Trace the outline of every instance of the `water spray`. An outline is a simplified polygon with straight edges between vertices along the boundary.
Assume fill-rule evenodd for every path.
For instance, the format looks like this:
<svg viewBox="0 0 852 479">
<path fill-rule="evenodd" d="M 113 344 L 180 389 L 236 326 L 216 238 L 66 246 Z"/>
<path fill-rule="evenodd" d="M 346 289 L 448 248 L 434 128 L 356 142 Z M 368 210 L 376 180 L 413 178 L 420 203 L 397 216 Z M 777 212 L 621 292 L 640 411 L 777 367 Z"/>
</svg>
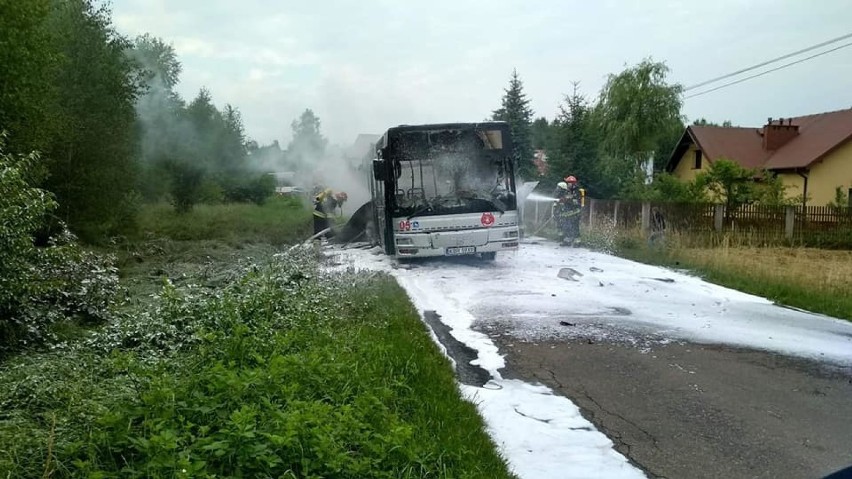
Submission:
<svg viewBox="0 0 852 479">
<path fill-rule="evenodd" d="M 526 200 L 536 202 L 553 202 L 558 199 L 548 196 L 537 193 L 530 193 L 526 198 Z"/>
</svg>

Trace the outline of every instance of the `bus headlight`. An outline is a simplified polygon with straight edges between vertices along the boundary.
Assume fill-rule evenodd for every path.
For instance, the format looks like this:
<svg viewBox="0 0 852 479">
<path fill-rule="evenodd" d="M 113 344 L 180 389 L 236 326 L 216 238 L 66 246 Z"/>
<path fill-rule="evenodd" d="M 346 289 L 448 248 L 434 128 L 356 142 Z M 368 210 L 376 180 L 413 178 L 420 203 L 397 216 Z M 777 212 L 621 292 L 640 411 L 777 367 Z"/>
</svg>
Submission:
<svg viewBox="0 0 852 479">
<path fill-rule="evenodd" d="M 504 232 L 503 237 L 504 238 L 517 238 L 518 236 L 518 231 L 516 230 L 510 230 L 512 231 L 508 231 Z"/>
<path fill-rule="evenodd" d="M 413 245 L 413 240 L 412 238 L 402 237 L 397 237 L 396 240 L 396 244 L 399 245 Z"/>
</svg>

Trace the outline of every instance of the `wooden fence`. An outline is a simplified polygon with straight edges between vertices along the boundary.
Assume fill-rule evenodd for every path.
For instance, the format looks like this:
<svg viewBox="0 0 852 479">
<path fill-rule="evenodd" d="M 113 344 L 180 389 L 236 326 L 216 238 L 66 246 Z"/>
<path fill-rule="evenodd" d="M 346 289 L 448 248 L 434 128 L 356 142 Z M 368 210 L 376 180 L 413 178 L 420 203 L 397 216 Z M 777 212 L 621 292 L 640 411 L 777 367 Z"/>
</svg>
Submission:
<svg viewBox="0 0 852 479">
<path fill-rule="evenodd" d="M 584 227 L 593 230 L 603 227 L 620 230 L 634 229 L 649 233 L 660 226 L 658 218 L 662 217 L 665 232 L 686 233 L 701 237 L 724 235 L 736 237 L 747 237 L 751 243 L 766 244 L 796 244 L 818 247 L 852 249 L 852 208 L 820 207 L 743 205 L 727 211 L 725 205 L 711 204 L 686 204 L 587 199 L 582 218 Z M 550 204 L 527 202 L 524 208 L 524 221 L 526 228 L 534 232 L 542 228 L 551 216 Z"/>
</svg>

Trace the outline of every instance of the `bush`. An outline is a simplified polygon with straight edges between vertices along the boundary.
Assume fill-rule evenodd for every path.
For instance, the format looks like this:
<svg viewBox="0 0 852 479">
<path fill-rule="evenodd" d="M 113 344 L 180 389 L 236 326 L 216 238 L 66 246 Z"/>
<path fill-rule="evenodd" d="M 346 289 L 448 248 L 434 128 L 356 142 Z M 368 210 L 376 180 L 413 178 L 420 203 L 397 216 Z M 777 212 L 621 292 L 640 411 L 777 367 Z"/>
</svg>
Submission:
<svg viewBox="0 0 852 479">
<path fill-rule="evenodd" d="M 172 161 L 168 167 L 171 177 L 170 189 L 172 202 L 176 211 L 180 213 L 185 213 L 190 211 L 200 198 L 202 184 L 204 177 L 204 169 L 186 162 L 178 161 Z"/>
<path fill-rule="evenodd" d="M 232 179 L 225 181 L 226 196 L 227 200 L 235 202 L 250 202 L 259 205 L 263 205 L 275 192 L 276 181 L 274 177 L 266 174 L 256 175 L 245 174 Z"/>
<path fill-rule="evenodd" d="M 156 307 L 143 315 L 127 316 L 75 347 L 37 363 L 26 360 L 0 373 L 0 446 L 0 470 L 8 470 L 12 476 L 31 477 L 53 472 L 64 477 L 315 477 L 362 478 L 435 477 L 509 477 L 473 405 L 461 399 L 448 362 L 435 347 L 402 290 L 387 277 L 357 275 L 325 276 L 307 250 L 300 250 L 262 265 L 247 265 L 225 288 L 214 290 L 191 288 L 180 290 L 167 283 Z"/>
<path fill-rule="evenodd" d="M 63 225 L 59 225 L 59 233 L 48 238 L 44 247 L 36 247 L 35 234 L 47 227 L 47 217 L 58 206 L 50 193 L 32 186 L 34 166 L 39 159 L 37 153 L 23 156 L 5 153 L 0 135 L 0 356 L 20 347 L 41 343 L 53 336 L 49 330 L 53 324 L 69 318 L 89 320 L 101 320 L 106 318 L 118 288 L 117 271 L 112 265 L 112 260 L 82 250 L 76 243 L 76 239 Z"/>
<path fill-rule="evenodd" d="M 199 187 L 198 196 L 199 203 L 210 204 L 221 204 L 226 198 L 225 192 L 221 185 L 208 176 L 204 178 Z"/>
<path fill-rule="evenodd" d="M 7 154 L 4 150 L 4 137 L 0 137 L 0 311 L 5 319 L 15 308 L 11 306 L 30 294 L 32 266 L 37 259 L 38 252 L 34 245 L 34 236 L 44 223 L 47 214 L 54 210 L 57 205 L 52 195 L 46 191 L 32 187 L 34 166 L 39 162 L 39 156 L 35 153 L 24 156 Z"/>
</svg>

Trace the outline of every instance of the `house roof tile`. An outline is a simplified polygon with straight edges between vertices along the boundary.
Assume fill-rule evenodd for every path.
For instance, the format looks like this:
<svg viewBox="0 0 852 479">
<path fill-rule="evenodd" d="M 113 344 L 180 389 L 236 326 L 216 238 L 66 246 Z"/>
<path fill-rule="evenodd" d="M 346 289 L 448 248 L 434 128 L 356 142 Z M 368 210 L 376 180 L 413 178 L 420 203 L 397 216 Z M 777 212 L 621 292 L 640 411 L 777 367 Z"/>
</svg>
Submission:
<svg viewBox="0 0 852 479">
<path fill-rule="evenodd" d="M 686 150 L 687 139 L 697 144 L 710 162 L 720 158 L 728 158 L 736 161 L 745 168 L 763 168 L 774 170 L 805 168 L 820 160 L 833 150 L 852 138 L 852 109 L 842 110 L 792 118 L 783 121 L 798 127 L 798 135 L 775 151 L 763 149 L 763 128 L 724 127 L 692 125 L 688 127 L 680 143 L 675 149 L 669 162 L 670 171 Z"/>
<path fill-rule="evenodd" d="M 765 166 L 769 169 L 784 169 L 805 168 L 822 159 L 825 155 L 844 143 L 852 137 L 852 109 L 843 110 L 799 117 L 792 119 L 792 125 L 799 125 L 799 135 L 774 153 L 768 160 Z"/>
<path fill-rule="evenodd" d="M 734 159 L 745 168 L 757 168 L 763 165 L 771 153 L 764 150 L 762 146 L 762 137 L 759 129 L 752 128 L 701 126 L 690 126 L 689 130 L 694 141 L 698 144 L 709 161 L 724 158 Z"/>
</svg>

